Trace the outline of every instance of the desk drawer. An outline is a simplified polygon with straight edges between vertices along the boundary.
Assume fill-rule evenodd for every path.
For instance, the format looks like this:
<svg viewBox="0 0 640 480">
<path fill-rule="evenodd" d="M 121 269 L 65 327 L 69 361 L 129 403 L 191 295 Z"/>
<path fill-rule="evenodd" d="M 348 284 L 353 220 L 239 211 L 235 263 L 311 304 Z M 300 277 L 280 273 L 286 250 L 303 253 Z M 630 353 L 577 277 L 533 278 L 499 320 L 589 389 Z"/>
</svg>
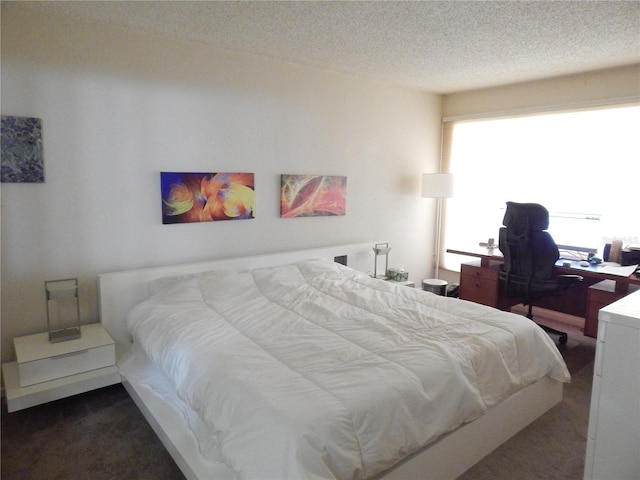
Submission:
<svg viewBox="0 0 640 480">
<path fill-rule="evenodd" d="M 481 267 L 473 265 L 464 264 L 461 266 L 460 289 L 460 299 L 467 300 L 494 307 L 498 306 L 498 290 L 499 288 L 498 271 L 494 269 L 485 267 Z"/>
<path fill-rule="evenodd" d="M 461 275 L 467 275 L 473 277 L 477 279 L 483 279 L 492 281 L 497 282 L 498 280 L 499 274 L 498 270 L 488 267 L 481 267 L 476 265 L 466 264 L 461 264 Z"/>
</svg>

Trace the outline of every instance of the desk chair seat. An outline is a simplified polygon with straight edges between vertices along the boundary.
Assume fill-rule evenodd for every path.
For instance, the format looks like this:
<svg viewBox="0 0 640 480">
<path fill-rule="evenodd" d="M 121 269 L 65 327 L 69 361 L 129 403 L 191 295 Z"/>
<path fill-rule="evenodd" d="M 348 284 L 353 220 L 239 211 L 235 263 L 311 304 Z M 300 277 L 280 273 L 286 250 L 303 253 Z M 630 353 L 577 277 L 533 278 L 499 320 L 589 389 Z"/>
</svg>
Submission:
<svg viewBox="0 0 640 480">
<path fill-rule="evenodd" d="M 558 249 L 550 234 L 546 231 L 549 221 L 548 210 L 540 204 L 507 202 L 507 207 L 503 221 L 503 226 L 499 232 L 499 248 L 505 258 L 501 268 L 500 280 L 509 296 L 519 299 L 528 309 L 527 317 L 533 320 L 532 309 L 534 302 L 546 296 L 555 294 L 569 288 L 584 279 L 578 275 L 554 275 L 554 266 L 559 257 Z M 559 344 L 566 344 L 568 339 L 566 332 L 559 331 L 545 325 L 540 325 L 545 331 L 559 335 Z"/>
</svg>

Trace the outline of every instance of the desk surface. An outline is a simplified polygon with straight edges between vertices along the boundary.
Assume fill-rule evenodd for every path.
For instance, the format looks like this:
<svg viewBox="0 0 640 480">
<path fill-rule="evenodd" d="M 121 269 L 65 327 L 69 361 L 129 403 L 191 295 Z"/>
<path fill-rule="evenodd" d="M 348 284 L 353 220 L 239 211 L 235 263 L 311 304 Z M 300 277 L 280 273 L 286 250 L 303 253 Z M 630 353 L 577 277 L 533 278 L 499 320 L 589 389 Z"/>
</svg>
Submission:
<svg viewBox="0 0 640 480">
<path fill-rule="evenodd" d="M 595 265 L 581 266 L 579 261 L 573 260 L 565 260 L 561 259 L 556 262 L 556 269 L 559 274 L 578 274 L 586 277 L 615 280 L 617 284 L 636 284 L 640 285 L 640 279 L 633 274 L 624 275 L 615 273 L 615 264 L 609 263 L 602 265 Z M 464 250 L 456 249 L 447 249 L 447 252 L 471 257 L 480 258 L 482 266 L 487 266 L 493 263 L 502 262 L 504 258 L 501 251 L 497 248 L 489 248 L 478 246 Z M 570 261 L 572 266 L 566 267 L 562 264 L 567 261 Z"/>
<path fill-rule="evenodd" d="M 493 248 L 490 248 L 478 246 L 476 247 L 470 247 L 466 249 L 462 250 L 458 249 L 446 249 L 447 253 L 449 253 L 486 259 L 502 261 L 503 257 L 502 253 L 497 247 Z"/>
</svg>

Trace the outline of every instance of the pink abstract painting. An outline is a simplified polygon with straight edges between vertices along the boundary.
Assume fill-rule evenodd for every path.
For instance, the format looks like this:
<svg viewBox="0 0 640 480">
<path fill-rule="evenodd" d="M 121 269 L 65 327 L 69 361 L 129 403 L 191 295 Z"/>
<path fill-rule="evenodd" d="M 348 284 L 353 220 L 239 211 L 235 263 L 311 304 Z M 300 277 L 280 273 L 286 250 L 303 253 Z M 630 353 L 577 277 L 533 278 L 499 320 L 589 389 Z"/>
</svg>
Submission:
<svg viewBox="0 0 640 480">
<path fill-rule="evenodd" d="M 343 216 L 346 212 L 346 198 L 347 176 L 299 175 L 292 175 L 286 174 L 281 176 L 281 218 L 320 216 Z"/>
</svg>

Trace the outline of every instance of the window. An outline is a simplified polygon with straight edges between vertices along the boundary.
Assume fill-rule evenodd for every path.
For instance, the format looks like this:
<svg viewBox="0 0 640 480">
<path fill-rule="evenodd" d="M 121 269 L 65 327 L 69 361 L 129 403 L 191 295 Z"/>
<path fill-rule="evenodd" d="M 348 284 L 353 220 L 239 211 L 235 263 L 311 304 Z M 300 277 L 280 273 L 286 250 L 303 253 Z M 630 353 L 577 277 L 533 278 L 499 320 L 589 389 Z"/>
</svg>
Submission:
<svg viewBox="0 0 640 480">
<path fill-rule="evenodd" d="M 637 129 L 640 124 L 640 106 L 634 105 L 493 119 L 445 122 L 443 126 L 443 170 L 455 174 L 455 196 L 446 201 L 443 225 L 445 235 L 442 245 L 461 249 L 475 245 L 490 238 L 497 239 L 507 201 L 540 203 L 550 211 L 550 232 L 556 243 L 569 246 L 594 248 L 601 252 L 604 244 L 614 238 L 622 239 L 624 243 L 637 243 L 640 236 L 640 216 L 638 212 L 638 187 L 640 180 L 635 172 L 640 161 L 640 142 Z M 448 254 L 443 256 L 445 268 L 458 271 L 461 261 L 469 260 Z"/>
</svg>

